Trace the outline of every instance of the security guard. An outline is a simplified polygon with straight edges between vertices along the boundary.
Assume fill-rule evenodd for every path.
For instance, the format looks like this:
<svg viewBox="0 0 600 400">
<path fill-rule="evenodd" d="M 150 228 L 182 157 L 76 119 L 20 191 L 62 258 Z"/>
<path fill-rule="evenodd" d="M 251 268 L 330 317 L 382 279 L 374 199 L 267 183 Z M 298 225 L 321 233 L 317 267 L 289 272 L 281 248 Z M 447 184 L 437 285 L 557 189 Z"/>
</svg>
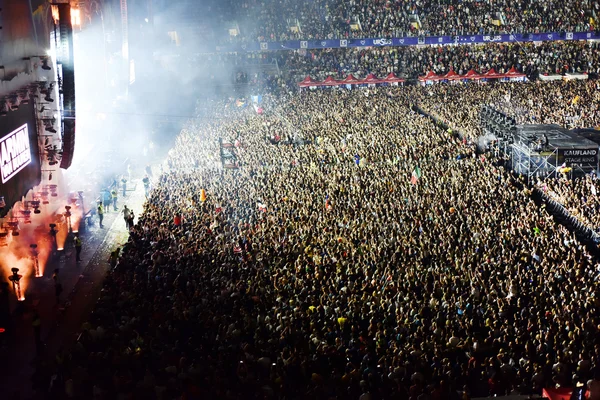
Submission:
<svg viewBox="0 0 600 400">
<path fill-rule="evenodd" d="M 104 190 L 102 193 L 102 195 L 104 210 L 107 214 L 108 213 L 110 209 L 110 204 L 112 200 L 112 198 L 110 193 L 108 190 Z"/>
<path fill-rule="evenodd" d="M 77 234 L 74 238 L 75 247 L 76 251 L 76 261 L 78 262 L 82 261 L 81 260 L 80 256 L 82 248 L 82 242 L 78 235 Z"/>
<path fill-rule="evenodd" d="M 97 208 L 97 212 L 99 219 L 99 224 L 101 229 L 103 228 L 103 224 L 104 208 L 102 204 L 103 203 L 99 203 Z"/>
</svg>

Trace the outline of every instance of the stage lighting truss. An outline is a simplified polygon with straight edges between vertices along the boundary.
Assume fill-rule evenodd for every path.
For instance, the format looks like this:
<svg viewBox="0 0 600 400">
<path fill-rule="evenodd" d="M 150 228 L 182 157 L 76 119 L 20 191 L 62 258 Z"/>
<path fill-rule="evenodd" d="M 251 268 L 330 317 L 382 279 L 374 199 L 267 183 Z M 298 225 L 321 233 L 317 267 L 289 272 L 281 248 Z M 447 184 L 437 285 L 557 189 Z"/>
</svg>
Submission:
<svg viewBox="0 0 600 400">
<path fill-rule="evenodd" d="M 3 98 L 1 99 L 0 100 L 0 117 L 3 117 L 7 115 L 8 113 L 9 108 L 7 102 L 5 101 L 7 100 Z"/>
<path fill-rule="evenodd" d="M 516 123 L 515 119 L 504 114 L 488 106 L 482 106 L 480 113 L 480 125 L 483 131 L 491 133 L 505 141 L 512 142 L 516 133 Z"/>
<path fill-rule="evenodd" d="M 23 203 L 25 210 L 29 211 L 29 215 L 31 215 L 31 210 L 33 210 L 33 214 L 39 214 L 41 213 L 40 208 L 41 204 L 40 200 L 35 200 L 35 196 L 34 200 L 30 200 Z"/>
<path fill-rule="evenodd" d="M 32 97 L 35 101 L 35 108 L 39 131 L 38 135 L 40 147 L 40 155 L 42 162 L 42 170 L 48 170 L 60 163 L 63 153 L 63 142 L 62 121 L 59 110 L 59 102 L 54 101 L 57 97 L 56 89 L 60 89 L 60 77 L 57 77 L 58 81 L 58 87 L 56 81 L 39 81 L 29 87 L 33 93 Z M 48 180 L 51 180 L 53 169 L 48 176 Z"/>
<path fill-rule="evenodd" d="M 15 93 L 16 94 L 11 94 L 8 99 L 8 103 L 11 111 L 17 111 L 19 108 L 21 102 L 20 101 L 19 96 Z"/>
<path fill-rule="evenodd" d="M 0 224 L 0 231 L 2 232 L 6 232 L 6 234 L 11 233 L 13 237 L 14 236 L 19 236 L 19 218 L 14 216 L 12 217 L 7 217 L 0 219 L 2 221 Z"/>
<path fill-rule="evenodd" d="M 47 198 L 48 195 L 52 197 L 57 197 L 58 195 L 57 190 L 57 186 L 58 185 L 54 184 L 43 185 L 41 194 L 42 196 Z M 46 170 L 42 170 L 43 173 Z"/>
</svg>

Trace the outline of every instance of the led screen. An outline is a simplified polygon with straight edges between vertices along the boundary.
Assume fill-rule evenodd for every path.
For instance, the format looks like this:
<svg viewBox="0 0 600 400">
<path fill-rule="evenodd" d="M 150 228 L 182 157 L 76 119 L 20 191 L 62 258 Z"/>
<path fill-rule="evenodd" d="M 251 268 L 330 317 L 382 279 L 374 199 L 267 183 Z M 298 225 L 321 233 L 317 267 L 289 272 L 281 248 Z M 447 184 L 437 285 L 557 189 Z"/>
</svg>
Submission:
<svg viewBox="0 0 600 400">
<path fill-rule="evenodd" d="M 24 195 L 32 188 L 41 182 L 41 171 L 39 159 L 39 150 L 32 102 L 28 104 L 21 104 L 17 110 L 11 111 L 5 116 L 0 116 L 0 196 L 4 197 L 7 206 L 0 212 L 0 216 L 4 216 L 13 204 L 21 200 Z"/>
<path fill-rule="evenodd" d="M 14 177 L 22 170 L 30 164 L 32 160 L 31 148 L 29 142 L 28 125 L 26 123 L 14 131 L 3 137 L 0 141 L 0 171 L 3 184 L 7 183 L 10 179 Z"/>
</svg>

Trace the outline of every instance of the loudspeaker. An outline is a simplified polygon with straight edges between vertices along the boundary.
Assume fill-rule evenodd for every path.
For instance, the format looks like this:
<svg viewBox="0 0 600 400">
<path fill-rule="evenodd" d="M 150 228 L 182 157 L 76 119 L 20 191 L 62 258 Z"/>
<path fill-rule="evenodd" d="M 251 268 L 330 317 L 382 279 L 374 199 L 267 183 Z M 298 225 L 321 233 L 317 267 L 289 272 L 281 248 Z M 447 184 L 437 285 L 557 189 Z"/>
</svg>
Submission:
<svg viewBox="0 0 600 400">
<path fill-rule="evenodd" d="M 66 169 L 70 167 L 72 162 L 75 144 L 75 80 L 74 73 L 73 44 L 73 31 L 71 21 L 71 9 L 69 4 L 62 3 L 57 5 L 59 13 L 59 18 L 58 23 L 55 27 L 55 34 L 58 38 L 57 49 L 57 62 L 62 66 L 61 70 L 62 76 L 59 76 L 59 91 L 62 92 L 64 111 L 63 109 L 64 119 L 62 122 L 63 126 L 63 152 L 60 167 Z"/>
<path fill-rule="evenodd" d="M 63 127 L 63 152 L 61 161 L 60 168 L 64 169 L 68 169 L 71 165 L 73 159 L 75 144 L 75 120 L 74 119 L 70 120 L 65 120 Z"/>
</svg>

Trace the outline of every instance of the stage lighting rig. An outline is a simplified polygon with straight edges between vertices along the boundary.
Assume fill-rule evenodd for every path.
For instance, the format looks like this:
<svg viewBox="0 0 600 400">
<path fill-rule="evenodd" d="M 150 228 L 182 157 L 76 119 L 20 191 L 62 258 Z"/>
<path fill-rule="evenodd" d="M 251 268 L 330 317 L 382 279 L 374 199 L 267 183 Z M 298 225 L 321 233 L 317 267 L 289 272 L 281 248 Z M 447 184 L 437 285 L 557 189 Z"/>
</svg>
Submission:
<svg viewBox="0 0 600 400">
<path fill-rule="evenodd" d="M 19 101 L 18 97 L 16 95 L 10 98 L 10 107 L 12 111 L 14 111 L 18 110 L 20 102 Z"/>
<path fill-rule="evenodd" d="M 50 192 L 50 196 L 52 197 L 56 197 L 58 196 L 57 189 L 57 185 L 55 184 L 50 184 L 43 187 L 46 189 Z M 45 172 L 43 169 L 42 172 Z"/>
<path fill-rule="evenodd" d="M 48 65 L 48 59 L 46 58 L 44 58 L 40 61 L 42 61 L 42 66 L 40 67 L 44 70 L 48 71 L 52 69 L 51 66 Z"/>
<path fill-rule="evenodd" d="M 8 230 L 12 231 L 12 236 L 14 236 L 15 237 L 20 235 L 19 232 L 19 225 L 17 220 L 11 220 L 13 221 L 8 221 L 6 225 L 8 229 Z"/>
<path fill-rule="evenodd" d="M 12 274 L 9 278 L 13 285 L 13 289 L 17 298 L 18 301 L 23 301 L 24 297 L 22 296 L 21 291 L 20 281 L 23 276 L 19 274 L 19 269 L 17 268 L 12 268 L 11 270 Z"/>
<path fill-rule="evenodd" d="M 36 214 L 40 214 L 41 212 L 39 208 L 40 206 L 40 201 L 38 200 L 33 200 L 29 201 L 25 201 L 24 204 L 24 205 L 26 209 L 32 208 L 35 215 Z"/>
<path fill-rule="evenodd" d="M 54 125 L 56 121 L 56 119 L 54 118 L 42 118 L 41 120 L 43 121 L 45 128 L 46 131 L 53 133 L 57 133 L 56 129 L 54 129 Z"/>
<path fill-rule="evenodd" d="M 26 89 L 18 92 L 17 93 L 17 100 L 18 100 L 20 104 L 29 104 L 30 89 Z"/>
</svg>

